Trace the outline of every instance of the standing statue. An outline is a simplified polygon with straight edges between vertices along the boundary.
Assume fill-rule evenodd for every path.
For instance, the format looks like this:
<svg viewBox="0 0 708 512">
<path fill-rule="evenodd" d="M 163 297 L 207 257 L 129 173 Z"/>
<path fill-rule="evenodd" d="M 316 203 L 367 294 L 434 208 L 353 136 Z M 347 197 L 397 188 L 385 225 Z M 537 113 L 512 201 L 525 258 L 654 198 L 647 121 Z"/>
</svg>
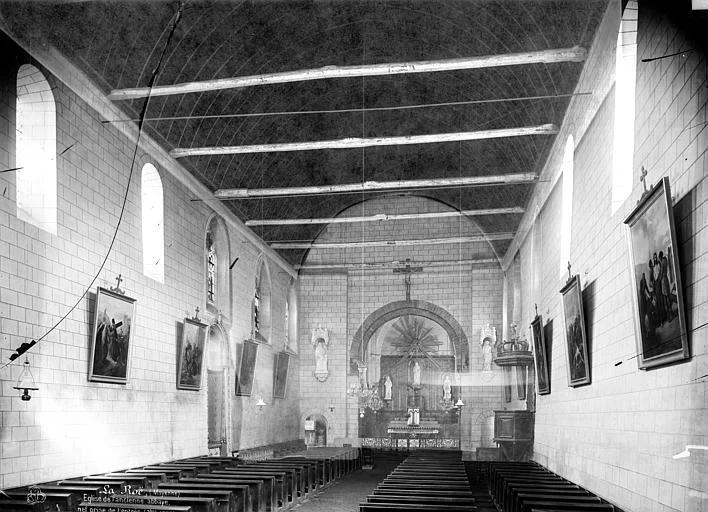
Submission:
<svg viewBox="0 0 708 512">
<path fill-rule="evenodd" d="M 318 323 L 318 327 L 312 330 L 312 336 L 311 341 L 314 348 L 316 365 L 314 375 L 318 381 L 323 382 L 328 378 L 328 357 L 327 353 L 329 344 L 329 332 Z"/>
<path fill-rule="evenodd" d="M 449 375 L 446 375 L 443 382 L 443 398 L 446 402 L 451 400 L 451 383 Z"/>
<path fill-rule="evenodd" d="M 480 341 L 483 357 L 483 372 L 492 372 L 492 367 L 493 351 L 497 343 L 496 328 L 488 324 L 481 330 L 480 337 Z"/>
<path fill-rule="evenodd" d="M 384 384 L 384 400 L 391 400 L 392 398 L 392 382 L 390 376 L 387 375 Z"/>
<path fill-rule="evenodd" d="M 419 387 L 421 384 L 421 371 L 419 363 L 416 361 L 413 366 L 413 380 L 412 385 L 415 387 Z"/>
</svg>

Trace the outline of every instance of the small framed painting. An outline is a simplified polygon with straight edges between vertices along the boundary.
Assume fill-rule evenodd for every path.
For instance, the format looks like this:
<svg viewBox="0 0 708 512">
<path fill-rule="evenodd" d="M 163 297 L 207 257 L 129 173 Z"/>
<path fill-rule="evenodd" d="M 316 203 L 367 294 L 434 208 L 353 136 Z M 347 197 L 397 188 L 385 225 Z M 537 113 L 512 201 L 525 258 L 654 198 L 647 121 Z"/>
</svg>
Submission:
<svg viewBox="0 0 708 512">
<path fill-rule="evenodd" d="M 665 176 L 645 195 L 625 220 L 629 250 L 638 365 L 639 369 L 647 369 L 686 359 L 690 356 L 688 338 L 684 310 L 683 295 L 669 180 Z"/>
<path fill-rule="evenodd" d="M 185 318 L 184 322 L 179 356 L 177 377 L 177 389 L 196 390 L 201 390 L 202 371 L 204 352 L 206 341 L 207 325 L 191 318 Z"/>
<path fill-rule="evenodd" d="M 289 354 L 285 352 L 280 352 L 275 355 L 274 369 L 273 398 L 285 398 L 287 384 L 289 365 Z"/>
<path fill-rule="evenodd" d="M 531 324 L 531 332 L 534 350 L 535 361 L 538 389 L 538 393 L 542 395 L 550 394 L 550 373 L 548 361 L 548 354 L 544 334 L 544 329 L 541 315 L 537 315 Z"/>
<path fill-rule="evenodd" d="M 258 343 L 250 340 L 244 340 L 242 345 L 241 358 L 239 369 L 236 374 L 235 390 L 235 394 L 241 396 L 250 396 L 252 392 L 254 375 L 257 358 L 258 347 Z"/>
<path fill-rule="evenodd" d="M 124 384 L 128 383 L 129 363 L 131 349 L 136 300 L 121 294 L 98 286 L 96 294 L 96 303 L 92 339 L 90 345 L 90 349 L 88 381 Z"/>
<path fill-rule="evenodd" d="M 572 387 L 591 383 L 588 347 L 586 334 L 580 281 L 580 277 L 576 273 L 561 290 L 566 341 L 568 361 L 568 383 Z"/>
</svg>

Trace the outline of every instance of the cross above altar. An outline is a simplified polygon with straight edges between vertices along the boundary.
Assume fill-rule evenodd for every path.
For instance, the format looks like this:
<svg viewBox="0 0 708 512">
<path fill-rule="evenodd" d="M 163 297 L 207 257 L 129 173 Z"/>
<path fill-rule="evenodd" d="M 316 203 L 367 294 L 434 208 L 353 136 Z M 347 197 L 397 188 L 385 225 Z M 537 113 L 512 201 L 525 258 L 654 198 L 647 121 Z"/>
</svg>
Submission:
<svg viewBox="0 0 708 512">
<path fill-rule="evenodd" d="M 411 273 L 418 273 L 422 272 L 423 268 L 421 267 L 411 267 L 411 258 L 406 258 L 405 262 L 405 266 L 393 269 L 393 274 L 398 273 L 405 274 L 404 285 L 405 283 L 406 296 L 406 300 L 409 301 L 411 300 Z"/>
</svg>

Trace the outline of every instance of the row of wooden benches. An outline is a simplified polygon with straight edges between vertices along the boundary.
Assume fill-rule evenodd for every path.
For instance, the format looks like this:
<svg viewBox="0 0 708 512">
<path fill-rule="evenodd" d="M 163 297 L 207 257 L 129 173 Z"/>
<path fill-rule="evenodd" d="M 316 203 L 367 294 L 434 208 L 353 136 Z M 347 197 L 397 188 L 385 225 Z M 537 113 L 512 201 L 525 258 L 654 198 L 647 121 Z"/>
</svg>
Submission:
<svg viewBox="0 0 708 512">
<path fill-rule="evenodd" d="M 498 509 L 505 512 L 620 512 L 616 507 L 583 488 L 565 479 L 536 463 L 532 462 L 496 462 L 491 464 L 490 471 L 490 491 Z"/>
<path fill-rule="evenodd" d="M 435 512 L 464 512 L 476 511 L 475 500 L 470 488 L 466 472 L 459 452 L 420 452 L 410 456 L 393 470 L 360 505 L 360 512 L 417 510 Z"/>
<path fill-rule="evenodd" d="M 116 472 L 57 481 L 7 490 L 0 498 L 0 510 L 11 512 L 44 512 L 48 511 L 107 512 L 111 510 L 118 512 L 274 512 L 288 507 L 302 498 L 359 467 L 362 462 L 355 449 L 343 454 L 326 456 L 309 455 L 266 460 L 246 464 L 237 458 L 206 456 L 174 461 Z"/>
</svg>

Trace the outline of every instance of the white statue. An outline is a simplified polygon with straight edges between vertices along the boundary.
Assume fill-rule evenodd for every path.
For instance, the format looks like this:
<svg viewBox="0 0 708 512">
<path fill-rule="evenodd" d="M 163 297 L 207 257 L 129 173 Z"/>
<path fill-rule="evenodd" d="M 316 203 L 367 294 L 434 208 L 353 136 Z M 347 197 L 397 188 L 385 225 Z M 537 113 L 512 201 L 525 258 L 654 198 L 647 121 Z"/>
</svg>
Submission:
<svg viewBox="0 0 708 512">
<path fill-rule="evenodd" d="M 491 326 L 489 323 L 481 330 L 480 337 L 480 341 L 483 357 L 483 371 L 488 372 L 493 371 L 491 366 L 493 357 L 493 350 L 497 343 L 496 328 Z"/>
<path fill-rule="evenodd" d="M 447 401 L 451 400 L 451 383 L 449 375 L 446 375 L 443 382 L 443 399 Z"/>
<path fill-rule="evenodd" d="M 384 400 L 391 400 L 392 398 L 392 382 L 390 376 L 387 375 L 384 384 Z"/>
<path fill-rule="evenodd" d="M 407 411 L 407 426 L 419 426 L 420 422 L 419 408 L 409 408 Z"/>
<path fill-rule="evenodd" d="M 413 379 L 412 386 L 417 387 L 421 385 L 421 370 L 419 365 L 417 361 L 416 361 L 413 366 Z"/>
<path fill-rule="evenodd" d="M 312 336 L 311 341 L 314 348 L 316 365 L 314 374 L 317 379 L 322 382 L 328 377 L 328 359 L 327 352 L 329 344 L 329 334 L 327 329 L 318 324 L 318 327 L 312 330 Z"/>
</svg>

